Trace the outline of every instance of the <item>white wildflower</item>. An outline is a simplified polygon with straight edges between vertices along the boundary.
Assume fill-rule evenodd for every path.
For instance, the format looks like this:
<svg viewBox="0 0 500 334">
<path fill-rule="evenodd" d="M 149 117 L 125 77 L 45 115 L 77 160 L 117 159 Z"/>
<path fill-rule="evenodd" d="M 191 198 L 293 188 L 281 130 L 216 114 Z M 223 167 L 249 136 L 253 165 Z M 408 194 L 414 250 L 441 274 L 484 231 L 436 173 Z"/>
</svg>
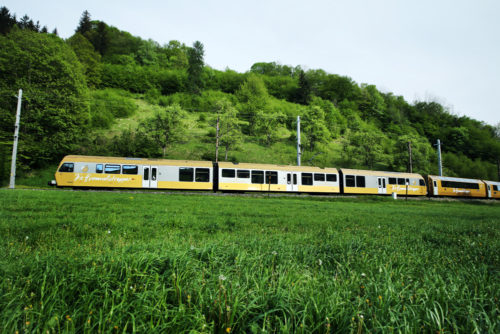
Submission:
<svg viewBox="0 0 500 334">
<path fill-rule="evenodd" d="M 26 235 L 25 240 L 28 240 L 29 238 L 29 236 L 27 236 Z"/>
<path fill-rule="evenodd" d="M 109 230 L 106 232 L 109 234 L 112 232 Z"/>
<path fill-rule="evenodd" d="M 192 244 L 190 247 L 190 250 L 194 250 L 195 248 L 194 244 L 193 246 Z"/>
<path fill-rule="evenodd" d="M 219 280 L 224 281 L 226 280 L 226 277 L 222 274 L 220 275 L 219 276 Z"/>
<path fill-rule="evenodd" d="M 276 256 L 278 254 L 275 250 L 274 252 L 273 250 L 272 255 Z"/>
<path fill-rule="evenodd" d="M 365 273 L 361 273 L 361 277 L 364 278 L 366 277 L 366 274 Z"/>
<path fill-rule="evenodd" d="M 321 259 L 318 259 L 318 265 L 321 266 L 322 266 L 322 262 L 323 263 Z"/>
</svg>

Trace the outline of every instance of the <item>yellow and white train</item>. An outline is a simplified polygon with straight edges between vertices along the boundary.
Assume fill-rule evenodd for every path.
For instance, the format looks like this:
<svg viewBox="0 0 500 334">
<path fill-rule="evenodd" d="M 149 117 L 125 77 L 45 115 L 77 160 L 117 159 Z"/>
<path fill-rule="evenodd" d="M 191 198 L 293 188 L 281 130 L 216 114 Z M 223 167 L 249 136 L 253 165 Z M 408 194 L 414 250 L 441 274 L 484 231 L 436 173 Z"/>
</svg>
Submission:
<svg viewBox="0 0 500 334">
<path fill-rule="evenodd" d="M 69 155 L 63 158 L 55 174 L 55 179 L 49 183 L 60 187 L 87 188 L 131 188 L 154 189 L 207 190 L 220 191 L 259 192 L 321 193 L 336 194 L 360 194 L 389 195 L 393 194 L 415 196 L 448 196 L 490 198 L 500 198 L 500 182 L 444 177 L 430 175 L 426 178 L 419 174 L 379 171 L 262 164 L 179 160 L 130 158 Z"/>
</svg>

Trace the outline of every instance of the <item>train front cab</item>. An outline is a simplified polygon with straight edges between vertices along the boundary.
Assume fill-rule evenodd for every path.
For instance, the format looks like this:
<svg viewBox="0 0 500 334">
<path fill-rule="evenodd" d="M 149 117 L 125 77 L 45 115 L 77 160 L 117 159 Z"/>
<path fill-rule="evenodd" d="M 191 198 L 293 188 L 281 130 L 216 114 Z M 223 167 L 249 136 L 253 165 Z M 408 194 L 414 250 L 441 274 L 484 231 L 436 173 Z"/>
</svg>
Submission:
<svg viewBox="0 0 500 334">
<path fill-rule="evenodd" d="M 399 195 L 420 196 L 426 196 L 427 190 L 424 179 L 420 174 L 365 170 L 341 169 L 340 171 L 342 188 L 344 194 L 361 194 L 390 195 L 394 193 Z"/>
<path fill-rule="evenodd" d="M 440 196 L 461 197 L 484 198 L 486 197 L 486 186 L 483 181 L 476 179 L 471 179 L 459 178 L 430 175 L 428 176 L 429 192 L 431 196 Z"/>
<path fill-rule="evenodd" d="M 338 170 L 334 168 L 325 168 L 302 166 L 293 166 L 262 164 L 218 162 L 218 189 L 222 191 L 236 191 L 243 192 L 247 191 L 270 192 L 332 193 L 339 193 L 340 188 L 339 183 Z"/>
<path fill-rule="evenodd" d="M 61 162 L 55 175 L 57 187 L 66 187 L 107 188 L 134 188 L 208 190 L 213 190 L 213 168 L 211 162 L 155 159 L 127 158 L 80 156 L 65 156 Z"/>
<path fill-rule="evenodd" d="M 496 199 L 500 199 L 500 182 L 490 181 L 485 181 L 487 180 L 483 181 L 486 185 L 486 190 L 488 199 L 489 198 Z"/>
</svg>

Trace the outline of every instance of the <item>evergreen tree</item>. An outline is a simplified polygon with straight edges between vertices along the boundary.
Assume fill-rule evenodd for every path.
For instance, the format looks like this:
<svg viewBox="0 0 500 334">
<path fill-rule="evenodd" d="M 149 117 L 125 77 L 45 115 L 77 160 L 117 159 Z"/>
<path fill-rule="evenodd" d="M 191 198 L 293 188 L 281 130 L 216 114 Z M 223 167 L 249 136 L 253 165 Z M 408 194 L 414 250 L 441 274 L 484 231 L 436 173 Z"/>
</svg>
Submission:
<svg viewBox="0 0 500 334">
<path fill-rule="evenodd" d="M 54 28 L 54 30 L 52 32 L 53 35 L 58 36 L 58 33 L 57 28 Z"/>
<path fill-rule="evenodd" d="M 16 23 L 16 21 L 15 16 L 12 16 L 7 8 L 5 6 L 0 8 L 0 34 L 4 35 L 8 33 Z"/>
<path fill-rule="evenodd" d="M 86 36 L 86 34 L 90 32 L 92 28 L 91 18 L 90 14 L 86 9 L 83 13 L 79 23 L 79 25 L 76 30 L 76 32 L 77 32 L 85 36 Z"/>
<path fill-rule="evenodd" d="M 188 82 L 191 93 L 199 94 L 203 87 L 203 82 L 202 78 L 204 63 L 204 47 L 202 43 L 198 41 L 193 43 L 193 47 L 188 50 Z"/>
<path fill-rule="evenodd" d="M 299 76 L 299 87 L 297 90 L 296 94 L 295 101 L 300 104 L 306 105 L 310 102 L 311 96 L 311 85 L 304 71 L 300 69 Z"/>
<path fill-rule="evenodd" d="M 102 55 L 104 55 L 108 49 L 110 40 L 109 41 L 108 29 L 107 25 L 103 22 L 99 21 L 97 25 L 97 28 L 91 39 L 95 49 L 98 52 Z"/>
</svg>

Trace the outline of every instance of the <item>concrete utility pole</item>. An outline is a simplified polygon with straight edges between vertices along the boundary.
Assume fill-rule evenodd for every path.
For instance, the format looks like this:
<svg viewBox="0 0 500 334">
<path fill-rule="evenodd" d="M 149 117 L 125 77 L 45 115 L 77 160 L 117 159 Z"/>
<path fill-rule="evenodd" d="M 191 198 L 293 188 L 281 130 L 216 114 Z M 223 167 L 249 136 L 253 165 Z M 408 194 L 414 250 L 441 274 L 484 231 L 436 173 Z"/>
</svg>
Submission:
<svg viewBox="0 0 500 334">
<path fill-rule="evenodd" d="M 219 148 L 219 125 L 220 119 L 218 114 L 217 118 L 216 131 L 216 149 L 215 160 L 216 164 L 218 162 Z"/>
<path fill-rule="evenodd" d="M 439 139 L 437 139 L 437 145 L 436 143 L 438 154 L 438 162 L 439 172 L 439 176 L 442 176 L 442 166 L 441 149 L 441 143 Z"/>
<path fill-rule="evenodd" d="M 18 142 L 19 128 L 21 108 L 22 94 L 22 89 L 19 89 L 18 97 L 18 101 L 16 113 L 15 129 L 12 155 L 11 164 L 11 171 L 9 187 L 10 189 L 14 189 L 15 187 L 16 163 L 17 153 Z"/>
<path fill-rule="evenodd" d="M 301 166 L 301 156 L 300 139 L 300 116 L 297 116 L 297 166 Z"/>
<path fill-rule="evenodd" d="M 498 181 L 500 181 L 500 158 L 497 158 L 497 163 L 498 177 Z"/>
<path fill-rule="evenodd" d="M 408 146 L 409 158 L 409 173 L 412 173 L 412 157 L 411 142 L 408 142 Z"/>
</svg>

